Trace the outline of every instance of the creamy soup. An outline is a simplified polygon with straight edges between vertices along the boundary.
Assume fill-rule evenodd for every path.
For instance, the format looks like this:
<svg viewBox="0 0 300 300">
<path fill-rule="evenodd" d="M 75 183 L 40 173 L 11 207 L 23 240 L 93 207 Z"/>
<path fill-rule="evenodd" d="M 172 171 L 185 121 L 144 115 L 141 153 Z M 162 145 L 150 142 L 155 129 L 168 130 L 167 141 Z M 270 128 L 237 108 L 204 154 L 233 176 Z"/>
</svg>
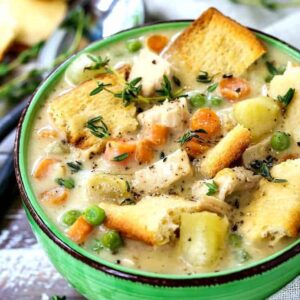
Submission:
<svg viewBox="0 0 300 300">
<path fill-rule="evenodd" d="M 296 96 L 291 82 L 284 94 L 272 94 L 271 87 L 275 77 L 282 77 L 299 68 L 291 58 L 274 48 L 267 46 L 267 52 L 241 75 L 217 73 L 209 73 L 201 69 L 196 78 L 180 73 L 165 54 L 169 46 L 180 33 L 173 30 L 164 30 L 116 43 L 103 51 L 79 55 L 68 68 L 37 114 L 30 139 L 28 171 L 37 199 L 49 217 L 66 236 L 90 252 L 112 262 L 132 268 L 161 273 L 184 274 L 218 271 L 248 264 L 268 256 L 283 248 L 296 238 L 295 230 L 283 227 L 293 222 L 288 212 L 285 217 L 284 212 L 295 209 L 292 203 L 282 214 L 287 223 L 278 225 L 274 219 L 261 225 L 260 209 L 264 209 L 260 201 L 271 188 L 286 188 L 290 181 L 281 170 L 280 166 L 295 160 L 300 152 L 296 138 L 287 128 L 285 120 L 289 107 Z M 225 152 L 211 152 L 222 144 Z M 279 167 L 275 173 L 272 168 Z"/>
</svg>

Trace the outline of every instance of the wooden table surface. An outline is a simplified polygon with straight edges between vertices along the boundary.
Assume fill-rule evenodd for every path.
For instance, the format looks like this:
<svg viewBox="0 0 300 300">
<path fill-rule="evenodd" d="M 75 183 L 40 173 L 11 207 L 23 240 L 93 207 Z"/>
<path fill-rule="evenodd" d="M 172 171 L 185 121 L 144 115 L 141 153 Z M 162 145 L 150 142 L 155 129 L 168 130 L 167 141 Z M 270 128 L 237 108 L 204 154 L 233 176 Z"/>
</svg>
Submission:
<svg viewBox="0 0 300 300">
<path fill-rule="evenodd" d="M 8 203 L 5 208 L 1 208 L 0 231 L 0 299 L 11 300 L 15 300 L 19 299 L 26 300 L 31 300 L 40 299 L 45 300 L 50 299 L 54 295 L 67 296 L 67 299 L 83 299 L 60 275 L 54 268 L 38 244 L 32 232 L 21 205 L 21 199 L 17 195 L 9 199 L 5 199 Z"/>
</svg>

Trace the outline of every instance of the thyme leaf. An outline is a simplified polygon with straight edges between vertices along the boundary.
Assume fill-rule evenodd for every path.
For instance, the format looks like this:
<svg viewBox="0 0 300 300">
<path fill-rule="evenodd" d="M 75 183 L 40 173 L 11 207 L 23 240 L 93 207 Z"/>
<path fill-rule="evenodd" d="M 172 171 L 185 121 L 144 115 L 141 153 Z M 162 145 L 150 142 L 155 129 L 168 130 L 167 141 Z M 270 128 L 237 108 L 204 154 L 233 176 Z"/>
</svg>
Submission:
<svg viewBox="0 0 300 300">
<path fill-rule="evenodd" d="M 91 91 L 89 95 L 92 96 L 93 96 L 103 91 L 104 90 L 106 90 L 110 92 L 110 91 L 106 89 L 107 86 L 111 86 L 111 84 L 107 84 L 98 82 L 97 83 L 98 86 L 94 89 Z"/>
<path fill-rule="evenodd" d="M 126 82 L 124 89 L 120 92 L 114 94 L 115 97 L 122 99 L 123 103 L 125 107 L 129 105 L 132 101 L 136 101 L 141 93 L 142 87 L 141 83 L 140 83 L 142 79 L 141 77 L 137 77 L 129 82 Z"/>
<path fill-rule="evenodd" d="M 176 141 L 179 143 L 181 144 L 179 145 L 183 145 L 192 139 L 195 138 L 199 140 L 204 141 L 199 135 L 198 133 L 208 133 L 203 129 L 198 129 L 200 130 L 195 130 L 193 131 L 189 130 L 181 137 Z"/>
<path fill-rule="evenodd" d="M 119 161 L 117 162 L 122 161 L 129 157 L 129 154 L 128 153 L 124 153 L 122 154 L 121 154 L 117 156 L 116 155 L 113 159 L 113 161 Z"/>
<path fill-rule="evenodd" d="M 68 189 L 73 189 L 75 187 L 75 183 L 73 179 L 73 178 L 64 179 L 62 178 L 56 178 L 55 181 L 58 185 L 63 186 Z"/>
<path fill-rule="evenodd" d="M 174 96 L 172 90 L 172 86 L 170 81 L 166 75 L 163 75 L 163 81 L 161 85 L 161 89 L 156 91 L 158 95 L 163 96 L 168 99 L 170 100 L 174 99 Z"/>
<path fill-rule="evenodd" d="M 217 88 L 218 87 L 218 83 L 215 83 L 211 85 L 207 88 L 207 92 L 210 93 L 214 92 Z"/>
<path fill-rule="evenodd" d="M 86 70 L 98 70 L 107 66 L 110 60 L 110 59 L 106 57 L 104 58 L 100 57 L 102 56 L 97 56 L 90 54 L 87 55 L 87 57 L 94 63 L 90 66 L 88 66 L 83 69 Z"/>
<path fill-rule="evenodd" d="M 215 181 L 211 181 L 213 182 L 205 182 L 205 184 L 208 188 L 208 192 L 205 194 L 209 196 L 216 194 L 214 193 L 218 192 L 218 186 Z"/>
<path fill-rule="evenodd" d="M 288 105 L 291 101 L 293 98 L 295 93 L 295 89 L 291 88 L 289 88 L 285 95 L 281 96 L 280 95 L 276 98 L 285 106 L 289 106 Z"/>
<path fill-rule="evenodd" d="M 72 174 L 76 173 L 80 171 L 82 167 L 82 163 L 80 161 L 77 161 L 73 162 L 67 162 L 67 164 L 70 169 Z"/>
<path fill-rule="evenodd" d="M 102 116 L 98 116 L 89 120 L 86 124 L 86 128 L 88 128 L 94 136 L 101 138 L 108 138 L 110 135 L 110 133 L 107 126 L 104 122 Z M 96 124 L 100 122 L 100 126 Z"/>
<path fill-rule="evenodd" d="M 268 71 L 270 74 L 265 80 L 266 82 L 270 82 L 272 80 L 275 75 L 282 75 L 285 71 L 286 68 L 284 67 L 276 68 L 273 62 L 267 61 L 266 62 L 266 66 L 268 70 Z"/>
<path fill-rule="evenodd" d="M 256 174 L 260 175 L 268 180 L 268 181 L 276 183 L 283 183 L 288 181 L 285 179 L 278 179 L 273 177 L 270 172 L 270 168 L 273 166 L 274 162 L 274 158 L 270 156 L 263 160 L 256 160 L 251 162 L 250 165 L 250 166 L 254 172 Z"/>
<path fill-rule="evenodd" d="M 200 73 L 197 77 L 196 80 L 197 82 L 206 83 L 211 83 L 214 77 L 214 75 L 210 76 L 209 76 L 208 72 L 204 71 L 200 71 Z"/>
</svg>

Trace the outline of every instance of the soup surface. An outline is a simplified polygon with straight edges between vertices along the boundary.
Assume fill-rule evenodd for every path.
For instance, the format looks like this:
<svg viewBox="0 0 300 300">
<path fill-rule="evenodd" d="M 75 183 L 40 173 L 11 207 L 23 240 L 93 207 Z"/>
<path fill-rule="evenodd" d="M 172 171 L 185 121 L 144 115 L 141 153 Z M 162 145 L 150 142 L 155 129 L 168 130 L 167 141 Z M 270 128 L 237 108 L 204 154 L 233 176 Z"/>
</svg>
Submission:
<svg viewBox="0 0 300 300">
<path fill-rule="evenodd" d="M 300 73 L 298 66 L 290 57 L 265 44 L 267 52 L 241 75 L 199 71 L 197 78 L 181 73 L 165 53 L 179 33 L 173 30 L 164 30 L 122 41 L 96 53 L 82 54 L 72 63 L 37 114 L 30 139 L 28 167 L 36 197 L 47 214 L 62 232 L 87 250 L 107 260 L 132 268 L 161 273 L 184 274 L 218 271 L 244 265 L 268 256 L 283 248 L 297 238 L 297 225 L 292 225 L 295 211 L 299 214 L 299 200 L 297 194 L 293 203 L 279 194 L 294 185 L 293 176 L 298 176 L 292 164 L 298 164 L 299 146 L 296 135 L 286 126 L 290 106 L 297 100 L 291 72 Z M 282 212 L 282 223 L 275 219 L 276 197 L 285 204 L 276 208 Z M 276 94 L 276 84 L 282 85 L 287 76 L 289 81 L 284 94 Z M 79 127 L 84 118 L 84 128 Z"/>
</svg>

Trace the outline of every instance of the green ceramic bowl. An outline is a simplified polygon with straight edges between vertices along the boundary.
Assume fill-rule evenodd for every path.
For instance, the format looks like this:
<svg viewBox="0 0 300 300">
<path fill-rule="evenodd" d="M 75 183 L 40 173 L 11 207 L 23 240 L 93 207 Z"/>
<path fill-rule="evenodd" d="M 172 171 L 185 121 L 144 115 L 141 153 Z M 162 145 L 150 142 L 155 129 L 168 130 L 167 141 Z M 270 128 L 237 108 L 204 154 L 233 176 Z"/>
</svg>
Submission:
<svg viewBox="0 0 300 300">
<path fill-rule="evenodd" d="M 19 124 L 15 150 L 15 163 L 17 178 L 27 216 L 35 235 L 57 269 L 70 283 L 77 291 L 89 299 L 116 299 L 120 300 L 165 299 L 263 299 L 276 291 L 300 274 L 300 239 L 281 251 L 260 261 L 252 263 L 246 266 L 220 272 L 195 275 L 175 275 L 157 274 L 131 269 L 106 261 L 95 255 L 86 251 L 71 241 L 59 230 L 45 213 L 34 195 L 27 168 L 28 156 L 28 143 L 34 118 L 45 100 L 48 94 L 59 81 L 67 67 L 77 56 L 73 56 L 59 67 L 41 84 L 24 113 Z M 115 43 L 158 30 L 171 29 L 182 29 L 189 25 L 190 21 L 161 23 L 142 27 L 122 32 L 91 45 L 81 52 L 94 51 L 109 47 Z M 292 47 L 272 37 L 262 33 L 255 33 L 266 43 L 274 46 L 294 59 L 300 61 L 300 52 Z"/>
</svg>

